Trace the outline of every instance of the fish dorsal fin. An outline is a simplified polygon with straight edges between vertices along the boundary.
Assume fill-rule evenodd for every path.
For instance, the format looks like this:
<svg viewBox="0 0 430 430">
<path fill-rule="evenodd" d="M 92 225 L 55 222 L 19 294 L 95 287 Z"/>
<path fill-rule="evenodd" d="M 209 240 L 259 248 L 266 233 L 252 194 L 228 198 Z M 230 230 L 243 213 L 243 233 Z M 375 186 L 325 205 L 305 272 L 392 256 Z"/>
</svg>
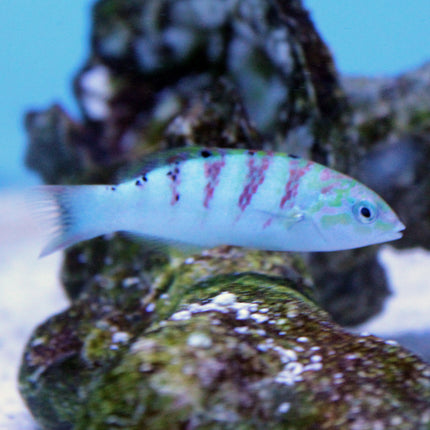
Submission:
<svg viewBox="0 0 430 430">
<path fill-rule="evenodd" d="M 131 163 L 131 167 L 119 174 L 119 182 L 123 182 L 145 176 L 148 173 L 160 167 L 177 163 L 181 163 L 192 159 L 207 158 L 224 155 L 232 150 L 218 148 L 200 147 L 182 147 L 168 150 L 147 155 L 141 159 Z"/>
</svg>

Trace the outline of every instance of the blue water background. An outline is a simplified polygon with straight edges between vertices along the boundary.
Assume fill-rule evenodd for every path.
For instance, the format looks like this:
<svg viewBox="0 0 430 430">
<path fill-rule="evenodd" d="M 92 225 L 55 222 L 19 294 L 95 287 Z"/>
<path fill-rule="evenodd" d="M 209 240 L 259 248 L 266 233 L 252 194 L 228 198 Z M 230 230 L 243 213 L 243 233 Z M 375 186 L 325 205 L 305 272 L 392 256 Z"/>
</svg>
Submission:
<svg viewBox="0 0 430 430">
<path fill-rule="evenodd" d="M 23 127 L 23 113 L 29 109 L 43 109 L 55 102 L 61 103 L 75 118 L 79 116 L 71 88 L 72 78 L 85 61 L 89 49 L 90 9 L 95 0 L 77 0 L 69 1 L 45 0 L 38 2 L 31 0 L 0 0 L 0 187 L 20 186 L 37 183 L 37 178 L 24 168 L 23 161 L 26 138 Z M 323 37 L 332 50 L 339 70 L 345 74 L 376 76 L 394 75 L 421 65 L 430 58 L 430 0 L 415 0 L 411 2 L 403 0 L 305 0 Z"/>
</svg>

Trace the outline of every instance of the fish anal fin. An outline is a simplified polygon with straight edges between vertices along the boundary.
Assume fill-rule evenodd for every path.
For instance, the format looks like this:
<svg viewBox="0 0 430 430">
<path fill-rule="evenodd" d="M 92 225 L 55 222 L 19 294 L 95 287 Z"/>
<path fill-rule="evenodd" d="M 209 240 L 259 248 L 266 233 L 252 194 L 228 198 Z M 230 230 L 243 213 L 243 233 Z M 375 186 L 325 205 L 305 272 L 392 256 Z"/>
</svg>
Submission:
<svg viewBox="0 0 430 430">
<path fill-rule="evenodd" d="M 175 255 L 178 254 L 181 256 L 189 256 L 200 253 L 206 248 L 197 245 L 184 242 L 167 239 L 161 237 L 148 235 L 144 235 L 139 233 L 121 231 L 121 234 L 131 240 L 139 242 L 143 245 L 149 249 L 165 254 L 171 254 Z"/>
</svg>

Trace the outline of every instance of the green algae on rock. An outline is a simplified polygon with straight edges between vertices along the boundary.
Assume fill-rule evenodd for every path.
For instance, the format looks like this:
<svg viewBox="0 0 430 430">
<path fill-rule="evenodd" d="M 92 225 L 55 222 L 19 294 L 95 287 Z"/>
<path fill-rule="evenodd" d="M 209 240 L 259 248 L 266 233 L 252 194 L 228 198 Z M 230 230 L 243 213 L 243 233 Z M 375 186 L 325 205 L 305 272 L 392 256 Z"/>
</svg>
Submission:
<svg viewBox="0 0 430 430">
<path fill-rule="evenodd" d="M 27 347 L 20 377 L 21 392 L 44 428 L 100 429 L 105 428 L 149 429 L 245 428 L 297 429 L 326 428 L 373 428 L 376 424 L 395 429 L 423 429 L 430 424 L 430 367 L 398 345 L 369 336 L 359 336 L 348 333 L 332 322 L 327 314 L 294 287 L 298 279 L 251 273 L 227 273 L 204 277 L 198 262 L 193 276 L 194 262 L 188 261 L 190 273 L 181 278 L 180 264 L 175 282 L 141 311 L 141 322 L 121 313 L 121 308 L 110 308 L 105 298 L 94 304 L 75 302 L 73 309 L 91 309 L 98 317 L 91 323 L 82 317 L 71 319 L 69 311 L 52 319 L 40 327 Z M 182 283 L 180 279 L 193 279 L 201 279 L 195 284 Z"/>
<path fill-rule="evenodd" d="M 44 428 L 62 428 L 63 423 L 75 416 L 75 408 L 79 408 L 85 400 L 86 385 L 101 376 L 123 352 L 134 338 L 142 333 L 152 322 L 169 315 L 175 310 L 180 299 L 189 286 L 204 281 L 211 276 L 239 272 L 256 270 L 263 274 L 282 274 L 287 275 L 310 294 L 311 285 L 301 260 L 284 253 L 266 253 L 255 251 L 248 254 L 243 250 L 232 248 L 215 249 L 185 260 L 176 259 L 153 253 L 145 253 L 145 248 L 126 239 L 117 238 L 113 241 L 105 241 L 104 262 L 94 273 L 82 272 L 76 278 L 78 289 L 74 291 L 74 301 L 69 309 L 53 317 L 36 329 L 27 346 L 20 374 L 20 390 L 34 416 Z M 87 248 L 83 248 L 83 256 L 77 255 L 77 259 L 84 262 Z M 67 402 L 62 395 L 69 396 Z"/>
<path fill-rule="evenodd" d="M 362 429 L 367 428 L 430 429 L 430 367 L 397 345 L 368 336 L 351 335 L 332 322 L 328 315 L 312 302 L 313 283 L 308 273 L 312 270 L 320 299 L 338 320 L 356 322 L 376 309 L 357 303 L 379 302 L 373 294 L 385 297 L 387 289 L 374 249 L 307 260 L 306 266 L 302 257 L 222 247 L 185 259 L 143 246 L 117 235 L 78 245 L 67 252 L 61 276 L 73 305 L 36 328 L 26 348 L 20 372 L 20 392 L 43 429 L 170 428 Z M 350 116 L 330 54 L 300 1 L 258 0 L 225 1 L 163 0 L 101 0 L 94 5 L 91 55 L 75 80 L 75 90 L 84 120 L 75 123 L 58 107 L 29 115 L 26 126 L 31 139 L 27 162 L 49 183 L 110 183 L 120 168 L 129 167 L 138 156 L 169 147 L 202 145 L 289 150 L 351 173 L 362 149 L 358 147 L 359 134 L 376 140 L 388 135 L 392 123 L 390 115 L 383 125 L 372 119 L 357 130 L 348 127 Z M 407 126 L 427 125 L 426 107 L 412 116 Z M 331 296 L 333 286 L 349 292 L 336 300 Z"/>
</svg>

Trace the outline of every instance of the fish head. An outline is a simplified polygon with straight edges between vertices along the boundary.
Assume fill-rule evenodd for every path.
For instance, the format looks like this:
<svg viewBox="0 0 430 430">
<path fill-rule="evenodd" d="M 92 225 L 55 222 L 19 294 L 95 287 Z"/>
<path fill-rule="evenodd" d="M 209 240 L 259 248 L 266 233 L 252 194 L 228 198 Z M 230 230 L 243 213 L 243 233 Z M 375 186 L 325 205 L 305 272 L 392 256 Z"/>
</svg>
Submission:
<svg viewBox="0 0 430 430">
<path fill-rule="evenodd" d="M 337 187 L 333 187 L 326 193 L 321 193 L 317 203 L 314 208 L 314 216 L 311 217 L 314 224 L 325 243 L 326 250 L 340 250 L 356 248 L 395 240 L 402 237 L 402 231 L 405 227 L 393 210 L 380 196 L 359 182 L 344 175 Z"/>
</svg>

